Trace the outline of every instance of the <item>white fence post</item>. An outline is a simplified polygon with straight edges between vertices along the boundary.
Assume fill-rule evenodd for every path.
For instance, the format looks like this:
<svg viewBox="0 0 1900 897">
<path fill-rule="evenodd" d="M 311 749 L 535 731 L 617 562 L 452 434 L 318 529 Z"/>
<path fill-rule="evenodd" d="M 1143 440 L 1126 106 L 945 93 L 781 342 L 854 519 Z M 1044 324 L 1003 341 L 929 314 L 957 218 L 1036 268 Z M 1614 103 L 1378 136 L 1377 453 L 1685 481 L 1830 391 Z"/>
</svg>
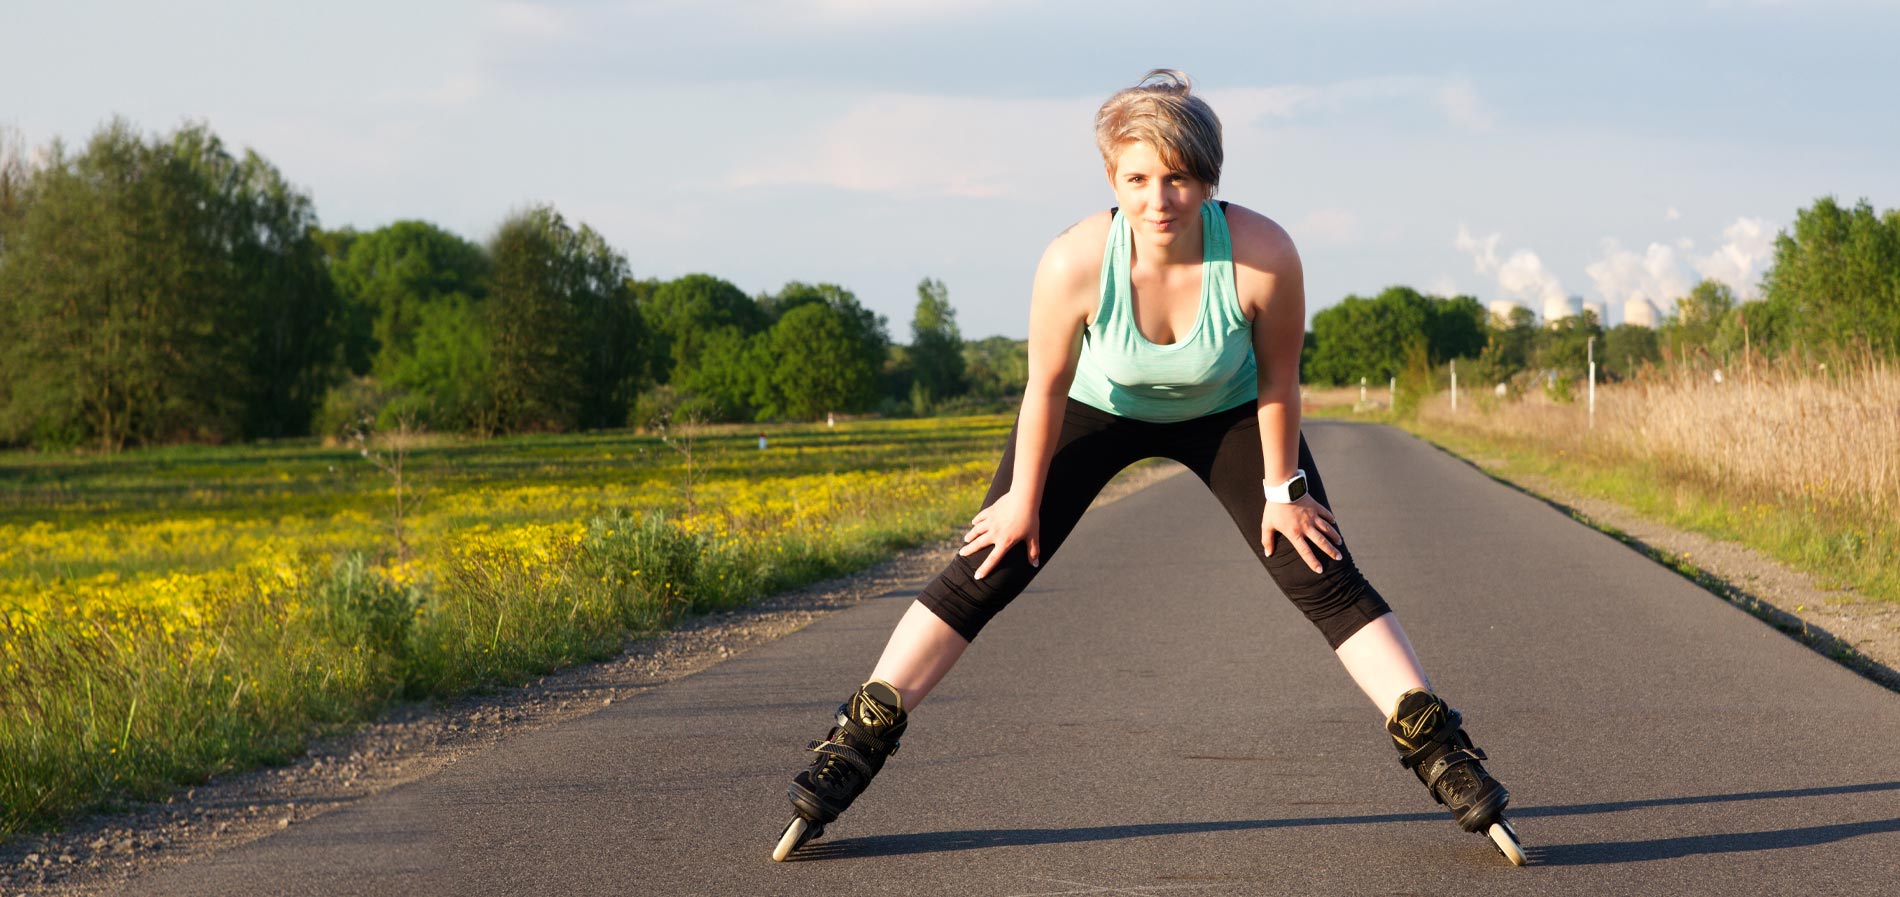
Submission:
<svg viewBox="0 0 1900 897">
<path fill-rule="evenodd" d="M 1594 361 L 1594 345 L 1595 337 L 1590 337 L 1587 348 L 1589 361 L 1588 366 L 1589 383 L 1588 390 L 1588 428 L 1593 429 L 1594 425 L 1594 416 L 1596 373 L 1596 365 Z"/>
<path fill-rule="evenodd" d="M 1455 359 L 1450 362 L 1451 407 L 1453 413 L 1457 412 L 1458 398 L 1458 392 Z"/>
</svg>

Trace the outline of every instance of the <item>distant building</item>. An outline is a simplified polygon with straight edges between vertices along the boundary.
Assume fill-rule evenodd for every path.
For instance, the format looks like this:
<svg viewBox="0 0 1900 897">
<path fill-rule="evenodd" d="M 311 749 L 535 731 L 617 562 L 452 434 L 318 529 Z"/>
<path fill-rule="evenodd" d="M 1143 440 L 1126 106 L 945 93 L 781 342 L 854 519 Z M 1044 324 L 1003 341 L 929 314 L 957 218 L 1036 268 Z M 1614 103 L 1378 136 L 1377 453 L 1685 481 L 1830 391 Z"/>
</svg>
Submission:
<svg viewBox="0 0 1900 897">
<path fill-rule="evenodd" d="M 1487 307 L 1494 327 L 1505 328 L 1509 326 L 1512 312 L 1520 307 L 1518 303 L 1508 300 L 1493 300 Z"/>
<path fill-rule="evenodd" d="M 1599 326 L 1606 326 L 1605 306 L 1599 302 L 1583 302 L 1582 307 L 1583 311 L 1594 315 L 1596 321 Z"/>
<path fill-rule="evenodd" d="M 1543 306 L 1543 314 L 1544 322 L 1548 325 L 1567 317 L 1573 317 L 1579 314 L 1581 305 L 1581 298 L 1574 297 L 1552 297 L 1545 300 Z"/>
<path fill-rule="evenodd" d="M 1624 323 L 1653 329 L 1657 327 L 1660 315 L 1655 305 L 1641 295 L 1631 297 L 1624 305 Z"/>
</svg>

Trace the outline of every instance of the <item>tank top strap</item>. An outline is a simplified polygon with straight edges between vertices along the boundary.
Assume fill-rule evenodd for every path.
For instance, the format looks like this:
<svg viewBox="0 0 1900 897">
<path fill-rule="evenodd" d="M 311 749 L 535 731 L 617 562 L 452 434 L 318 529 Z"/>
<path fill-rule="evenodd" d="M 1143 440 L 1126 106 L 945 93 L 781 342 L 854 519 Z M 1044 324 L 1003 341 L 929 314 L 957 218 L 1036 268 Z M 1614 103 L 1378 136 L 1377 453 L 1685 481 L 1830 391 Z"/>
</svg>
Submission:
<svg viewBox="0 0 1900 897">
<path fill-rule="evenodd" d="M 1130 225 L 1117 206 L 1111 209 L 1113 215 L 1107 240 L 1105 244 L 1098 293 L 1100 297 L 1093 327 L 1103 331 L 1132 319 L 1132 291 L 1129 278 L 1129 267 L 1131 260 L 1131 238 Z"/>
<path fill-rule="evenodd" d="M 1231 238 L 1225 215 L 1227 203 L 1208 200 L 1203 204 L 1202 217 L 1204 230 L 1203 281 L 1203 310 L 1209 317 L 1209 323 L 1230 330 L 1247 322 L 1239 301 Z"/>
</svg>

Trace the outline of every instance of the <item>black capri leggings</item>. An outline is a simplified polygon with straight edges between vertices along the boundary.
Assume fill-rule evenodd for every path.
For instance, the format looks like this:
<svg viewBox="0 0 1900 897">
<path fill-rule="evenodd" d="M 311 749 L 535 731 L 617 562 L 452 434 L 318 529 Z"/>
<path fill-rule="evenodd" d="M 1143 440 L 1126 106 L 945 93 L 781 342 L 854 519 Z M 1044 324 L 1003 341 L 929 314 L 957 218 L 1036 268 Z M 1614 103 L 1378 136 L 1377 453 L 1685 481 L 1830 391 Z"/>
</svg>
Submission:
<svg viewBox="0 0 1900 897">
<path fill-rule="evenodd" d="M 1180 423 L 1152 423 L 1121 417 L 1069 399 L 1038 512 L 1041 559 L 1045 564 L 1056 552 L 1099 492 L 1116 473 L 1137 460 L 1158 456 L 1178 461 L 1194 472 L 1219 499 L 1276 584 L 1322 632 L 1333 648 L 1391 609 L 1359 571 L 1348 550 L 1338 562 L 1316 550 L 1324 572 L 1314 574 L 1283 534 L 1277 538 L 1273 555 L 1261 557 L 1263 455 L 1254 402 Z M 973 575 L 988 552 L 957 558 L 919 595 L 919 601 L 969 641 L 1032 581 L 1039 568 L 1029 565 L 1026 545 L 1016 544 L 980 583 Z M 1015 428 L 982 507 L 988 507 L 1008 492 L 1012 479 L 1017 432 Z M 1302 435 L 1299 446 L 1299 463 L 1315 501 L 1330 508 L 1322 481 Z"/>
</svg>

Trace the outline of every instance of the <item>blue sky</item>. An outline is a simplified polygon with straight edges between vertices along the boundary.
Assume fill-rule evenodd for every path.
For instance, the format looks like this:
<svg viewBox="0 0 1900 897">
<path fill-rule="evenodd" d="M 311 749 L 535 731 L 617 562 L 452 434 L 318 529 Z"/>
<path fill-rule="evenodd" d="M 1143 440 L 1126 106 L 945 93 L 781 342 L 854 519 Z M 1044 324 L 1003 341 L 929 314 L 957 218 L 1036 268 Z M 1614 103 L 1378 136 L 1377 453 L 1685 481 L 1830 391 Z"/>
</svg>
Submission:
<svg viewBox="0 0 1900 897">
<path fill-rule="evenodd" d="M 231 145 L 256 149 L 313 196 L 324 226 L 368 228 L 417 217 L 484 241 L 508 211 L 542 201 L 604 233 L 641 277 L 710 271 L 755 294 L 794 279 L 842 283 L 889 320 L 893 337 L 906 342 L 919 278 L 945 280 L 965 336 L 1025 335 L 1029 279 L 1043 245 L 1076 218 L 1112 203 L 1090 132 L 1095 105 L 1154 66 L 1184 68 L 1224 120 L 1228 154 L 1221 195 L 1275 217 L 1302 247 L 1311 312 L 1395 284 L 1531 306 L 1576 295 L 1619 323 L 1632 296 L 1663 306 L 1705 275 L 1752 295 L 1778 232 L 1819 195 L 1900 207 L 1900 118 L 1891 113 L 1899 81 L 1900 2 L 1603 2 L 1552 9 L 1507 2 L 1170 3 L 847 0 L 706 2 L 123 3 L 0 1 L 0 121 L 33 147 L 58 138 L 77 145 L 113 114 L 154 132 L 203 119 Z"/>
</svg>

